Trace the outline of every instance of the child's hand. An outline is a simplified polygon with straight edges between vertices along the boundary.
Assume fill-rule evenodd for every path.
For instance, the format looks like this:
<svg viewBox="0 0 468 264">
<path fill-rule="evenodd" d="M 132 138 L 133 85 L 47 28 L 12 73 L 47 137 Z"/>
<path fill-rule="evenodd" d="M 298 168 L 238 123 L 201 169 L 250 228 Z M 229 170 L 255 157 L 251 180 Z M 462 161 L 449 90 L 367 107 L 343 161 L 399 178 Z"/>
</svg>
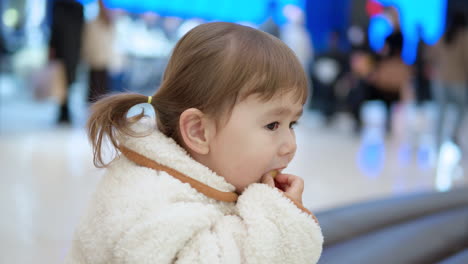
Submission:
<svg viewBox="0 0 468 264">
<path fill-rule="evenodd" d="M 281 174 L 277 175 L 274 179 L 271 175 L 267 174 L 262 177 L 262 183 L 266 184 L 272 187 L 275 187 L 281 190 L 290 198 L 302 204 L 302 195 L 304 188 L 304 180 L 297 176 L 290 174 Z"/>
</svg>

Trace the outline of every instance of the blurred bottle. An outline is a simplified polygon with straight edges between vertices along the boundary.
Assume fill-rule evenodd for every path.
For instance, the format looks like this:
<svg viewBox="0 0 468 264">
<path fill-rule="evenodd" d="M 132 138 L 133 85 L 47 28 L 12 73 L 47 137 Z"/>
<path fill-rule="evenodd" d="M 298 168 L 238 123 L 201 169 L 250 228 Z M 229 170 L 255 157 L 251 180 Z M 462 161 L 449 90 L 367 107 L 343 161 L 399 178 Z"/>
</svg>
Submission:
<svg viewBox="0 0 468 264">
<path fill-rule="evenodd" d="M 461 157 L 461 152 L 459 147 L 451 141 L 446 141 L 441 145 L 439 153 L 439 157 L 437 167 L 437 172 L 435 186 L 437 190 L 442 192 L 447 191 L 451 189 L 455 180 L 463 175 L 463 170 L 460 165 Z"/>
<path fill-rule="evenodd" d="M 386 107 L 384 103 L 380 101 L 369 101 L 364 104 L 361 111 L 361 117 L 363 121 L 361 140 L 361 146 L 358 155 L 358 162 L 360 167 L 364 174 L 370 177 L 378 177 L 383 168 L 385 157 L 385 145 L 386 123 Z"/>
</svg>

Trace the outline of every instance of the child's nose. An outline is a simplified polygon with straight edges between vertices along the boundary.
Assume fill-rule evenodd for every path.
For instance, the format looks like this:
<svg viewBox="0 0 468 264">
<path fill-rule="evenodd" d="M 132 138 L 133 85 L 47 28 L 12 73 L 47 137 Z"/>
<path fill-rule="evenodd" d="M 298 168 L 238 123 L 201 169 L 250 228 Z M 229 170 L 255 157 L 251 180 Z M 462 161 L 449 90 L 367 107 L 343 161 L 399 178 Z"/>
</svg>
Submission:
<svg viewBox="0 0 468 264">
<path fill-rule="evenodd" d="M 285 136 L 285 137 L 279 149 L 279 155 L 282 156 L 289 155 L 293 156 L 295 152 L 297 147 L 295 137 L 293 133 L 293 132 Z"/>
</svg>

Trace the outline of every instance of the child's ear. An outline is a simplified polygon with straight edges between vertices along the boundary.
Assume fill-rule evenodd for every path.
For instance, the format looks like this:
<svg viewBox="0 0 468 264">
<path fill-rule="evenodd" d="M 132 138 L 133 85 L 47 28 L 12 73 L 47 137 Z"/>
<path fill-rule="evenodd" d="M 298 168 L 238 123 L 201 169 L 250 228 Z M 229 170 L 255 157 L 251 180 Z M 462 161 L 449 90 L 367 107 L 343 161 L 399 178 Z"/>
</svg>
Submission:
<svg viewBox="0 0 468 264">
<path fill-rule="evenodd" d="M 180 116 L 179 121 L 179 125 L 180 133 L 184 143 L 189 149 L 198 154 L 208 154 L 210 149 L 209 146 L 209 142 L 213 127 L 211 123 L 211 120 L 207 118 L 205 114 L 199 110 L 195 108 L 191 108 L 184 111 Z"/>
</svg>

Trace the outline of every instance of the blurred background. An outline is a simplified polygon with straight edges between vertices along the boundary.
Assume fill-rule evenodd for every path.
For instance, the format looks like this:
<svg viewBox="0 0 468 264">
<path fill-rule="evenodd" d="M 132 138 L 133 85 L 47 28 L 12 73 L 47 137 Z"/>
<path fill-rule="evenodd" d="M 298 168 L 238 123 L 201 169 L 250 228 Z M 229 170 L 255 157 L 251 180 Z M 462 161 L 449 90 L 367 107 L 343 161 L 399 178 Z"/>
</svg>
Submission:
<svg viewBox="0 0 468 264">
<path fill-rule="evenodd" d="M 1 0 L 0 6 L 0 208 L 4 214 L 0 222 L 0 263 L 59 263 L 67 252 L 73 232 L 102 173 L 92 165 L 92 154 L 84 128 L 90 104 L 101 96 L 110 93 L 128 91 L 151 95 L 158 87 L 174 44 L 189 30 L 199 24 L 214 21 L 229 21 L 261 29 L 283 40 L 296 53 L 310 80 L 310 96 L 297 129 L 298 152 L 287 171 L 305 178 L 304 205 L 315 212 L 378 199 L 390 199 L 423 192 L 446 193 L 468 186 L 468 123 L 465 119 L 468 102 L 468 0 L 454 0 L 193 0 L 189 1 L 123 0 Z"/>
</svg>

